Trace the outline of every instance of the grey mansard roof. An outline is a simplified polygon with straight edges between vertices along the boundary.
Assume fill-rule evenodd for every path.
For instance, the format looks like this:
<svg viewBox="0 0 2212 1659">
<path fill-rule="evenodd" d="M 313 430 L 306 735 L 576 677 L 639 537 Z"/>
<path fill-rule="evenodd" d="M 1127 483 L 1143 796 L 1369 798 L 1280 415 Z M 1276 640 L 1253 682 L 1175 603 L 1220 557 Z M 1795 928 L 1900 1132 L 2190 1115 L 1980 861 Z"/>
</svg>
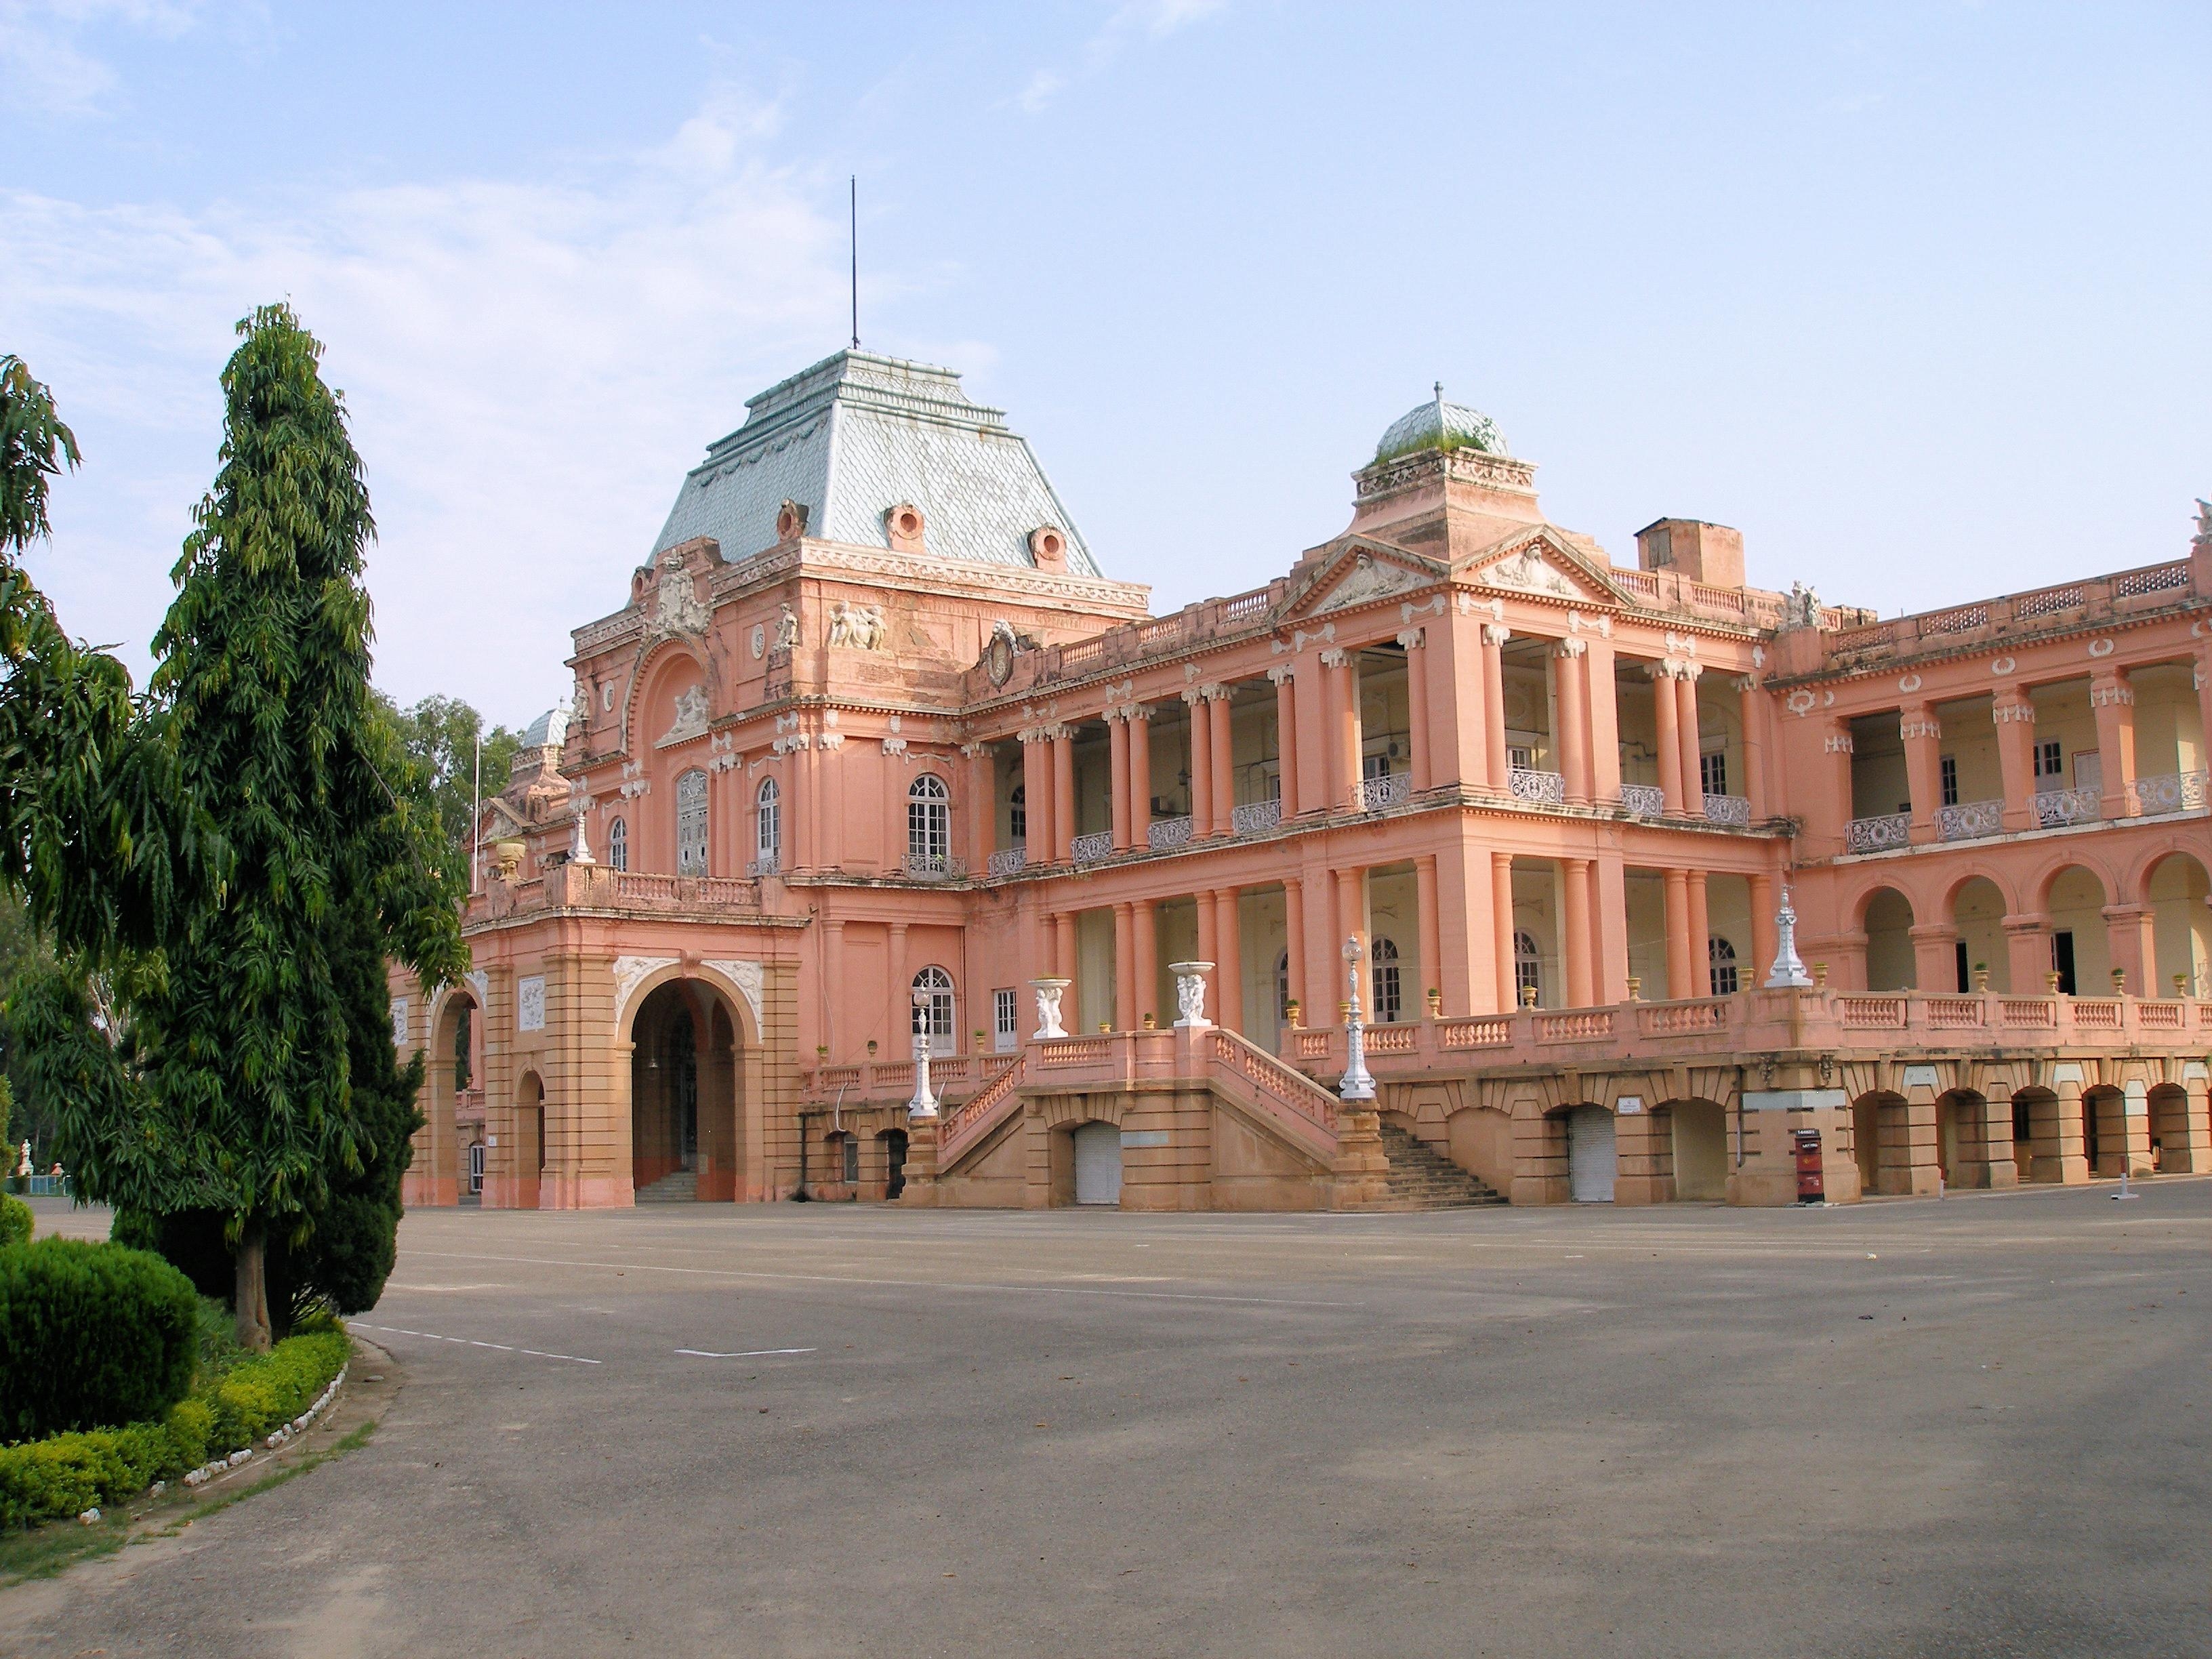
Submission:
<svg viewBox="0 0 2212 1659">
<path fill-rule="evenodd" d="M 732 562 L 775 544 L 778 507 L 787 499 L 809 509 L 808 538 L 888 548 L 884 510 L 909 502 L 924 514 L 927 552 L 952 560 L 1030 567 L 1030 532 L 1047 525 L 1063 532 L 1070 573 L 1100 575 L 1083 539 L 1024 439 L 1007 429 L 1001 411 L 970 403 L 951 370 L 848 350 L 831 356 L 750 399 L 744 425 L 709 447 L 706 459 L 689 474 L 653 547 L 654 553 L 699 536 L 713 536 Z"/>
</svg>

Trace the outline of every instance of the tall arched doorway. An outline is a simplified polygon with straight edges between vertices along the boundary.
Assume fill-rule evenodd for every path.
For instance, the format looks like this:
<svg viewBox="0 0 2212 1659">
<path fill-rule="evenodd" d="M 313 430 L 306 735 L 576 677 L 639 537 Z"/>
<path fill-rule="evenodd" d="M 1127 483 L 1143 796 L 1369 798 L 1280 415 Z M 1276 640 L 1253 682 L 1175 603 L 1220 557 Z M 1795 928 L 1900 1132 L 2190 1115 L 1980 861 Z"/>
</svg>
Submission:
<svg viewBox="0 0 2212 1659">
<path fill-rule="evenodd" d="M 470 1170 L 485 1140 L 481 1018 L 472 994 L 465 984 L 447 988 L 433 1006 L 429 1038 L 425 1052 L 424 1126 L 415 1136 L 415 1156 L 403 1181 L 402 1200 L 408 1206 L 438 1206 L 476 1200 L 478 1194 L 471 1190 Z"/>
<path fill-rule="evenodd" d="M 638 1203 L 733 1200 L 746 1189 L 746 1151 L 742 1133 L 738 1026 L 729 1006 L 717 992 L 701 981 L 673 979 L 644 996 L 631 1026 L 630 1090 L 631 1176 Z"/>
</svg>

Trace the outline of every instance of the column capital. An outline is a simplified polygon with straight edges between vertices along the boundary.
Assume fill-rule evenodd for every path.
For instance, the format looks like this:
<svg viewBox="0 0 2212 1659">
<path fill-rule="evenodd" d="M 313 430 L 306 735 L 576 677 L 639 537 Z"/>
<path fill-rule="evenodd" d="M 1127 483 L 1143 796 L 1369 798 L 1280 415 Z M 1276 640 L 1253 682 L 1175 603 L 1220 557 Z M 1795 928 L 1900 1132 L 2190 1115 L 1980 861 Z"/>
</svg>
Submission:
<svg viewBox="0 0 2212 1659">
<path fill-rule="evenodd" d="M 1928 703 L 1909 705 L 1902 713 L 1899 727 L 1900 738 L 1907 742 L 1920 739 L 1940 739 L 1942 734 L 1940 722 L 1935 719 Z"/>
<path fill-rule="evenodd" d="M 2033 702 L 2021 687 L 1999 686 L 1993 695 L 1992 721 L 1998 725 L 2016 723 L 2033 725 L 2038 714 Z"/>
<path fill-rule="evenodd" d="M 1295 678 L 1295 670 L 1290 664 L 1274 665 L 1267 670 L 1267 677 L 1272 684 L 1279 688 Z"/>
<path fill-rule="evenodd" d="M 1350 660 L 1349 652 L 1342 647 L 1333 647 L 1319 653 L 1320 660 L 1325 667 L 1340 669 L 1346 667 Z"/>
<path fill-rule="evenodd" d="M 2094 671 L 2088 700 L 2092 708 L 2132 706 L 2135 701 L 2133 690 L 2127 679 L 2124 669 Z"/>
<path fill-rule="evenodd" d="M 1559 659 L 1568 660 L 1583 658 L 1588 651 L 1588 642 L 1577 637 L 1557 641 L 1553 653 Z"/>
<path fill-rule="evenodd" d="M 1395 642 L 1402 648 L 1409 652 L 1425 645 L 1425 629 L 1422 628 L 1413 628 L 1400 632 L 1395 637 Z"/>
<path fill-rule="evenodd" d="M 1482 624 L 1481 635 L 1484 645 L 1492 647 L 1501 647 L 1513 637 L 1511 630 L 1501 623 L 1492 623 Z"/>
</svg>

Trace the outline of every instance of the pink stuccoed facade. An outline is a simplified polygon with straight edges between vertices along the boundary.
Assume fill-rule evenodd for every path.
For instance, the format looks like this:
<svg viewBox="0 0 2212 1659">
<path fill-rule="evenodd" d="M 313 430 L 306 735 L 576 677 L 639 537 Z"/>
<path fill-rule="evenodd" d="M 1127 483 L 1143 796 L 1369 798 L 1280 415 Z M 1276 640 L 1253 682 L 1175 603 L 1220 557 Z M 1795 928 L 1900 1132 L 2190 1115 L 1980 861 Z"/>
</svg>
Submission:
<svg viewBox="0 0 2212 1659">
<path fill-rule="evenodd" d="M 1745 585 L 1742 538 L 1723 526 L 1663 518 L 1640 532 L 1632 568 L 1543 517 L 1529 465 L 1483 417 L 1441 398 L 1408 412 L 1357 474 L 1351 522 L 1262 588 L 1153 617 L 1145 589 L 1105 578 L 1025 445 L 942 369 L 844 353 L 764 393 L 693 473 L 620 611 L 575 630 L 574 705 L 544 719 L 481 826 L 483 877 L 465 916 L 474 972 L 429 994 L 394 974 L 394 1042 L 431 1055 L 410 1202 L 553 1207 L 807 1197 L 1033 1206 L 1091 1201 L 1147 1209 L 1379 1207 L 1480 1201 L 1795 1202 L 1809 1171 L 1830 1200 L 2212 1168 L 2206 733 L 2212 729 L 2212 508 L 2169 561 L 1896 621 Z M 1341 1100 L 1354 984 L 1374 1098 Z M 1774 975 L 1786 891 L 1803 975 Z"/>
</svg>

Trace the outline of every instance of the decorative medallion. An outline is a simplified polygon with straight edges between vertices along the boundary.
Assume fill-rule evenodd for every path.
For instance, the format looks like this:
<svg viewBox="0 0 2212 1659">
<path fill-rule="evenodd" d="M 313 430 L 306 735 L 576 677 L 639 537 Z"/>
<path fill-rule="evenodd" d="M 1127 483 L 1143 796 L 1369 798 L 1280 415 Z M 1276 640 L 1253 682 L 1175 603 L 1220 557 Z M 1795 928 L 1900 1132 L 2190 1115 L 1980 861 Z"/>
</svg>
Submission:
<svg viewBox="0 0 2212 1659">
<path fill-rule="evenodd" d="M 2016 666 L 2015 659 L 2008 654 L 1994 659 L 1991 665 L 1992 672 L 1998 676 L 2008 676 L 2014 672 Z"/>
<path fill-rule="evenodd" d="M 988 679 L 994 687 L 1004 687 L 1010 680 L 1013 671 L 1015 651 L 1015 635 L 1011 624 L 1002 618 L 995 622 L 984 655 L 984 665 Z"/>
</svg>

